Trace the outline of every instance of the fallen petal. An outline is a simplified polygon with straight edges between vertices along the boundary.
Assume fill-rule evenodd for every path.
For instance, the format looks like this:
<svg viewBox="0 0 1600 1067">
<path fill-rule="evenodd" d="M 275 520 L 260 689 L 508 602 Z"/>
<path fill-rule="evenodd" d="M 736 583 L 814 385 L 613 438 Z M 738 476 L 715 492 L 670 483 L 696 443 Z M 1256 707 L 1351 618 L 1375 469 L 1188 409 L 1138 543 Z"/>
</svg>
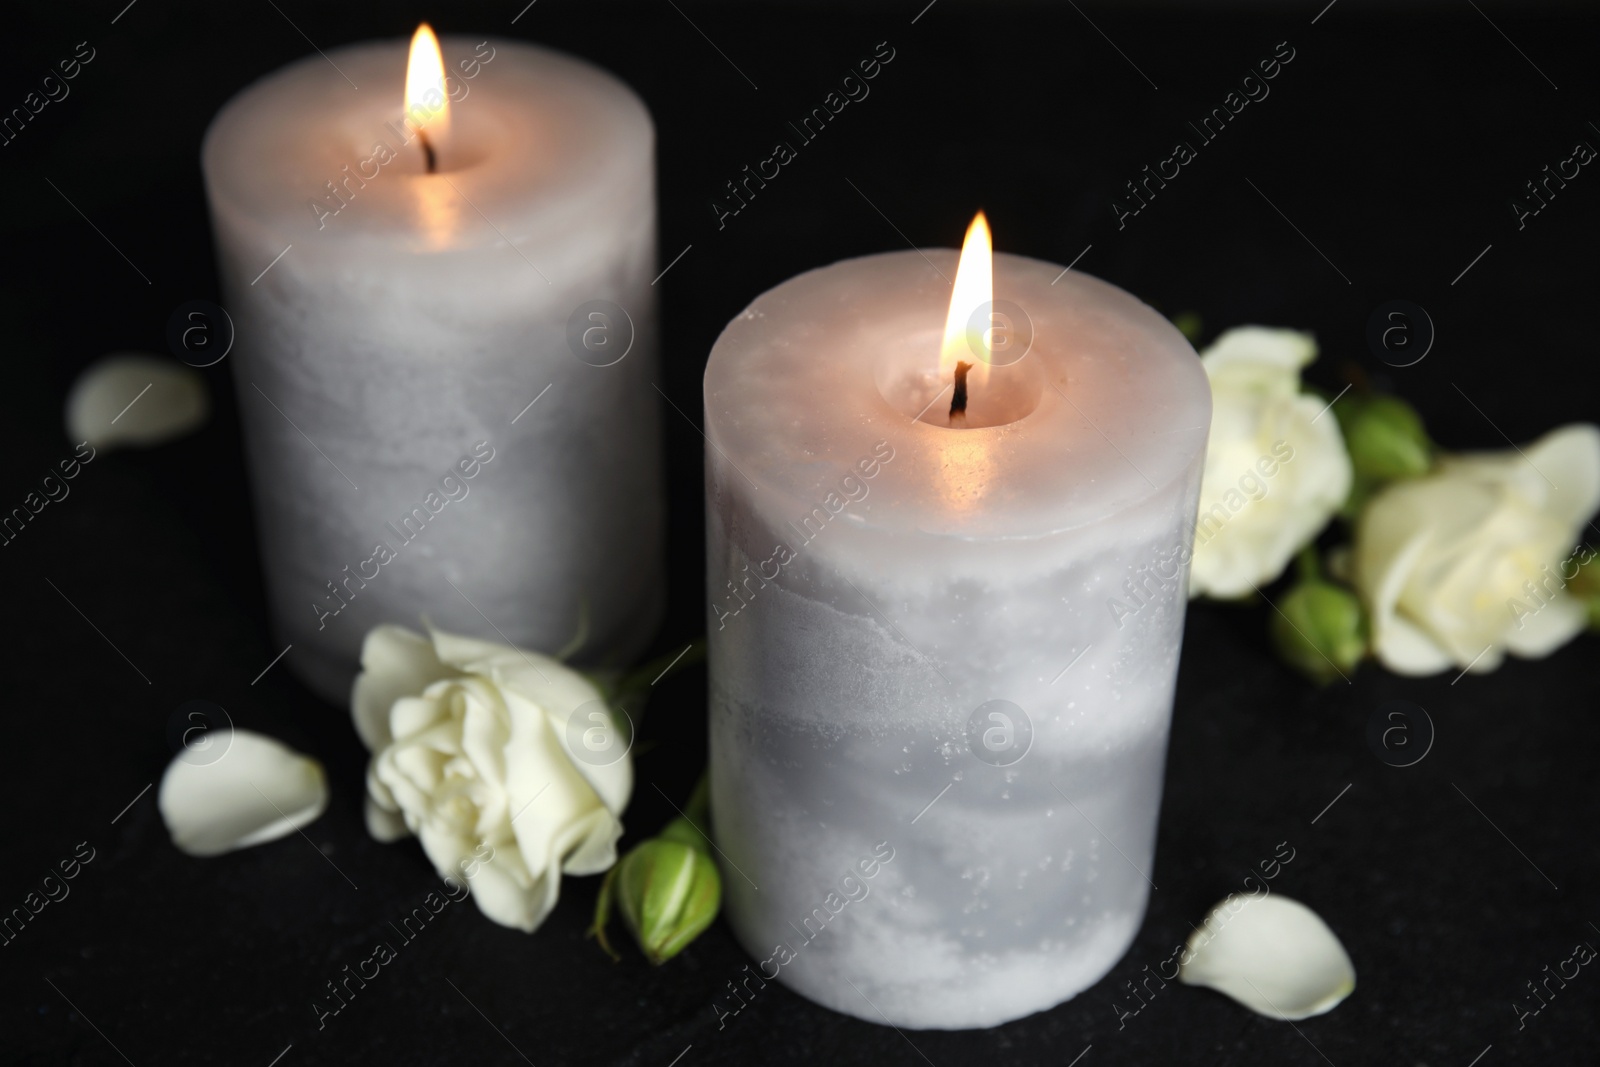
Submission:
<svg viewBox="0 0 1600 1067">
<path fill-rule="evenodd" d="M 210 856 L 278 839 L 314 821 L 326 808 L 329 793 L 321 764 L 267 736 L 236 728 L 211 741 L 223 747 L 220 756 L 214 747 L 198 759 L 187 749 L 175 757 L 164 773 L 157 804 L 176 847 L 193 856 Z"/>
<path fill-rule="evenodd" d="M 1355 969 L 1341 942 L 1323 920 L 1304 904 L 1276 895 L 1257 897 L 1233 894 L 1217 905 L 1189 939 L 1187 957 L 1179 972 L 1182 983 L 1209 987 L 1225 994 L 1259 1014 L 1276 1019 L 1298 1020 L 1328 1012 L 1355 990 Z"/>
<path fill-rule="evenodd" d="M 135 353 L 114 353 L 95 362 L 80 375 L 69 392 L 66 407 L 67 434 L 72 442 L 87 442 L 98 450 L 122 445 L 151 446 L 186 434 L 201 425 L 209 415 L 209 399 L 203 379 L 197 372 L 165 357 Z"/>
</svg>

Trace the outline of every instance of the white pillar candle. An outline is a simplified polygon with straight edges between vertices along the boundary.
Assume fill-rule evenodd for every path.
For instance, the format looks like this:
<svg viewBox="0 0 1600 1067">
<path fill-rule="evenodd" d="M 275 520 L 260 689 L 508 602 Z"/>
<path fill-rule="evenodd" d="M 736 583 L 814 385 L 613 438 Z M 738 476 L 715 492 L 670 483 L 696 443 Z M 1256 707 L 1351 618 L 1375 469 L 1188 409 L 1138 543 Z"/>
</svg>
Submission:
<svg viewBox="0 0 1600 1067">
<path fill-rule="evenodd" d="M 994 258 L 993 296 L 1032 345 L 1018 362 L 973 370 L 965 425 L 950 426 L 951 378 L 937 368 L 956 255 L 949 251 L 912 251 L 854 259 L 802 275 L 762 295 L 721 334 L 705 375 L 708 484 L 712 793 L 730 923 L 764 974 L 839 1012 L 910 1028 L 990 1026 L 1062 1003 L 1104 975 L 1132 943 L 1146 903 L 1186 598 L 1187 562 L 1210 416 L 1209 386 L 1193 350 L 1167 321 L 1124 291 L 1054 265 L 1004 254 Z"/>
<path fill-rule="evenodd" d="M 345 702 L 364 631 L 378 622 L 418 622 L 556 652 L 586 624 L 585 663 L 631 656 L 650 639 L 661 605 L 663 496 L 655 370 L 653 126 L 640 100 L 618 80 L 574 58 L 518 42 L 444 39 L 449 105 L 414 112 L 415 126 L 404 122 L 408 48 L 403 40 L 362 44 L 308 57 L 250 86 L 219 112 L 206 137 L 203 160 L 227 308 L 238 330 L 233 359 L 271 608 L 291 665 L 325 697 Z"/>
</svg>

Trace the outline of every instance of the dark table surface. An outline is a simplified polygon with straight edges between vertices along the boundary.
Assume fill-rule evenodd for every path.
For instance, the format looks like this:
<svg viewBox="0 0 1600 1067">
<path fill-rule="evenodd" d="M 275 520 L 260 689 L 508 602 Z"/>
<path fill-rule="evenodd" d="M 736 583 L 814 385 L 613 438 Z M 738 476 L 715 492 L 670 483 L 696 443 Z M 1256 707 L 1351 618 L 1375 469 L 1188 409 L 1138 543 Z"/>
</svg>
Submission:
<svg viewBox="0 0 1600 1067">
<path fill-rule="evenodd" d="M 711 1002 L 747 960 L 720 923 L 666 968 L 609 961 L 582 936 L 599 880 L 568 879 L 555 915 L 531 937 L 453 907 L 320 1033 L 311 1001 L 437 883 L 418 846 L 370 841 L 360 820 L 363 756 L 344 709 L 321 704 L 281 668 L 256 679 L 278 650 L 268 632 L 227 362 L 204 371 L 218 410 L 208 426 L 180 442 L 99 459 L 0 556 L 7 653 L 0 908 L 13 908 L 83 842 L 95 858 L 0 954 L 0 1061 L 26 1063 L 522 1063 L 964 1063 L 1423 1064 L 1594 1063 L 1600 976 L 1584 972 L 1519 1030 L 1512 1002 L 1583 940 L 1600 945 L 1595 836 L 1596 638 L 1486 676 L 1401 679 L 1371 665 L 1319 692 L 1273 660 L 1263 606 L 1194 606 L 1185 642 L 1149 917 L 1132 951 L 1104 981 L 1058 1009 L 984 1032 L 904 1033 L 832 1014 L 774 986 L 720 1030 Z M 456 4 L 96 2 L 8 11 L 0 106 L 15 105 L 84 40 L 96 58 L 0 155 L 6 353 L 0 404 L 0 489 L 9 508 L 71 449 L 60 420 L 65 389 L 87 361 L 116 348 L 164 351 L 167 317 L 186 300 L 219 298 L 196 156 L 205 123 L 238 88 L 312 48 L 407 33 L 424 17 L 443 31 L 523 36 L 594 59 L 636 87 L 659 123 L 662 263 L 690 248 L 662 283 L 666 392 L 697 419 L 702 362 L 720 327 L 761 291 L 806 268 L 871 251 L 956 243 L 974 207 L 987 209 L 1003 250 L 1069 263 L 1132 290 L 1166 313 L 1200 312 L 1209 333 L 1249 321 L 1315 330 L 1325 353 L 1308 377 L 1334 390 L 1353 368 L 1413 399 L 1446 447 L 1502 448 L 1563 422 L 1596 416 L 1594 251 L 1600 179 L 1587 168 L 1520 229 L 1509 201 L 1580 139 L 1599 145 L 1594 19 L 1464 2 L 1404 15 L 1318 0 L 1241 14 L 970 4 L 916 0 L 871 6 L 537 3 Z M 1350 948 L 1360 987 L 1333 1013 L 1293 1026 L 1261 1019 L 1214 993 L 1170 985 L 1131 1018 L 1122 985 L 1164 959 L 1206 911 L 1284 840 L 1297 851 L 1275 888 L 1314 906 Z M 166 765 L 168 717 L 185 700 L 205 699 L 325 760 L 333 803 L 305 834 L 209 861 L 173 849 L 147 789 Z M 694 778 L 704 759 L 704 675 L 694 670 L 665 683 L 643 729 L 629 840 L 660 825 Z M 670 651 L 702 633 L 701 440 L 693 424 L 668 413 L 672 600 L 657 648 Z M 711 196 L 882 40 L 897 58 L 845 113 L 738 216 L 717 227 Z M 1111 201 L 1281 41 L 1296 57 L 1228 129 L 1120 229 Z M 1423 363 L 1393 371 L 1363 341 L 1372 309 L 1395 298 L 1426 307 L 1439 338 Z M 1428 756 L 1409 768 L 1388 767 L 1367 744 L 1368 721 L 1390 698 L 1421 704 L 1437 730 Z"/>
</svg>

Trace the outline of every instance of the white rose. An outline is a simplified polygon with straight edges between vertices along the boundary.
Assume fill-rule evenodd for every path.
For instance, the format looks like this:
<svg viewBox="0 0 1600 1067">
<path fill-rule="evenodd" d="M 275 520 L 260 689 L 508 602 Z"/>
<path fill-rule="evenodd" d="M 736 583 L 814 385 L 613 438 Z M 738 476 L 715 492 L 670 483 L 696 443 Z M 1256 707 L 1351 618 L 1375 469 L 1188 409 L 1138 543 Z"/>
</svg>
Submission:
<svg viewBox="0 0 1600 1067">
<path fill-rule="evenodd" d="M 379 626 L 366 635 L 351 704 L 357 731 L 373 754 L 368 773 L 367 827 L 380 841 L 415 833 L 439 874 L 466 879 L 482 912 L 497 923 L 532 932 L 556 904 L 561 874 L 595 874 L 612 866 L 622 829 L 618 818 L 632 791 L 632 769 L 625 748 L 575 755 L 569 741 L 569 719 L 582 707 L 580 748 L 600 734 L 612 745 L 626 743 L 613 732 L 601 692 L 585 677 L 549 657 L 490 642 L 433 631 L 429 639 L 398 626 Z"/>
<path fill-rule="evenodd" d="M 1353 471 L 1337 422 L 1322 399 L 1300 392 L 1300 372 L 1318 353 L 1313 337 L 1291 330 L 1249 326 L 1226 331 L 1201 356 L 1212 389 L 1213 413 L 1203 476 L 1191 572 L 1191 594 L 1234 599 L 1277 577 L 1297 552 L 1317 535 L 1348 495 Z"/>
<path fill-rule="evenodd" d="M 1358 524 L 1353 561 L 1355 582 L 1369 610 L 1376 655 L 1393 671 L 1416 675 L 1436 673 L 1451 666 L 1482 672 L 1498 667 L 1506 651 L 1525 657 L 1543 657 L 1575 636 L 1585 625 L 1585 606 L 1562 591 L 1580 559 L 1573 551 L 1581 529 L 1600 506 L 1600 430 L 1588 423 L 1555 429 L 1525 450 L 1464 455 L 1443 460 L 1438 470 L 1424 477 L 1395 483 L 1370 500 Z"/>
</svg>

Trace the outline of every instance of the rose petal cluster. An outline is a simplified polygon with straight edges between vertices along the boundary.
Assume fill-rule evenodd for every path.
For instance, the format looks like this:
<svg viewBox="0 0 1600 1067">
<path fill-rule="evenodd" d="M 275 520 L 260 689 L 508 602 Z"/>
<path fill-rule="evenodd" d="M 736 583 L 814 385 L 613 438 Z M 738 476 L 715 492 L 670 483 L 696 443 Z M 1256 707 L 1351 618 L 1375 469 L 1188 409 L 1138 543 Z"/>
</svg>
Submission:
<svg viewBox="0 0 1600 1067">
<path fill-rule="evenodd" d="M 1432 474 L 1391 483 L 1367 504 L 1356 531 L 1352 578 L 1368 610 L 1374 651 L 1388 669 L 1413 676 L 1451 669 L 1481 672 L 1496 669 L 1507 652 L 1529 658 L 1546 656 L 1583 630 L 1588 620 L 1586 603 L 1569 593 L 1567 585 L 1596 552 L 1579 538 L 1600 505 L 1600 428 L 1588 423 L 1560 427 L 1521 449 L 1443 457 Z"/>
<path fill-rule="evenodd" d="M 351 703 L 357 732 L 372 753 L 367 778 L 368 831 L 383 841 L 414 833 L 439 874 L 466 879 L 481 911 L 494 922 L 526 931 L 535 930 L 557 903 L 561 876 L 595 874 L 612 867 L 622 829 L 619 817 L 632 791 L 632 768 L 624 745 L 603 757 L 596 755 L 617 743 L 614 718 L 593 681 L 551 657 L 506 645 L 434 631 L 427 636 L 386 624 L 367 634 Z M 606 744 L 591 744 L 597 732 L 610 734 Z"/>
<path fill-rule="evenodd" d="M 1202 481 L 1191 573 L 1191 594 L 1235 599 L 1278 577 L 1299 549 L 1313 539 L 1343 503 L 1351 486 L 1352 468 L 1336 418 L 1326 414 L 1325 400 L 1301 391 L 1300 371 L 1316 358 L 1317 346 L 1311 335 L 1286 329 L 1247 326 L 1226 331 L 1200 355 L 1212 389 L 1213 414 Z"/>
</svg>

